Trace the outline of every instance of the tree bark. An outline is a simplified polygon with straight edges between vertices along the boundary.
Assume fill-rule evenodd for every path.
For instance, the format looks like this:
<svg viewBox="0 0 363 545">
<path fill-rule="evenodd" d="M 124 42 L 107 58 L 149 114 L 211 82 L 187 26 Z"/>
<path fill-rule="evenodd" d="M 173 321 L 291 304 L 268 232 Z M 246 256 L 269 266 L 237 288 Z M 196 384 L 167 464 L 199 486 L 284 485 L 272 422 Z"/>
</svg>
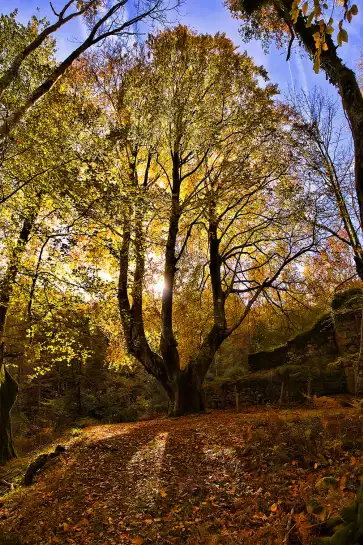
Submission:
<svg viewBox="0 0 363 545">
<path fill-rule="evenodd" d="M 198 372 L 196 372 L 196 368 L 190 363 L 185 370 L 180 371 L 174 383 L 175 387 L 173 398 L 171 399 L 170 410 L 170 416 L 178 417 L 183 415 L 203 412 L 205 409 L 205 400 L 202 386 L 204 377 L 199 376 Z"/>
<path fill-rule="evenodd" d="M 174 147 L 173 158 L 172 179 L 173 177 L 171 208 L 169 222 L 168 237 L 165 252 L 164 283 L 162 298 L 161 325 L 160 352 L 164 361 L 168 362 L 167 368 L 171 381 L 174 382 L 176 376 L 178 376 L 180 369 L 179 353 L 177 348 L 178 344 L 175 337 L 173 327 L 173 297 L 175 278 L 177 269 L 176 246 L 181 212 L 180 207 L 181 171 L 181 163 L 180 156 L 178 151 L 180 142 L 177 138 Z M 172 388 L 176 389 L 176 385 Z"/>
<path fill-rule="evenodd" d="M 0 371 L 0 463 L 6 462 L 17 456 L 16 455 L 13 443 L 11 425 L 10 413 L 17 396 L 18 386 L 16 382 L 7 371 L 3 365 Z"/>
</svg>

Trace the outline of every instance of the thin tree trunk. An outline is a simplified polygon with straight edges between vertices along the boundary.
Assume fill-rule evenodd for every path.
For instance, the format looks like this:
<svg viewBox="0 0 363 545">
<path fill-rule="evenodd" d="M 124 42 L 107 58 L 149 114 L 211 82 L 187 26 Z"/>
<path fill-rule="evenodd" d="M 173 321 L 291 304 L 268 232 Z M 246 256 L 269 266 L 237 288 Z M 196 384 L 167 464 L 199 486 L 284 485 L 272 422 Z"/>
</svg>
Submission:
<svg viewBox="0 0 363 545">
<path fill-rule="evenodd" d="M 180 362 L 178 348 L 178 344 L 174 335 L 173 324 L 173 295 L 177 261 L 176 254 L 176 245 L 179 228 L 180 214 L 181 164 L 180 157 L 178 152 L 179 146 L 178 138 L 174 146 L 173 160 L 172 179 L 173 179 L 171 209 L 170 213 L 168 235 L 165 252 L 164 283 L 162 298 L 161 325 L 160 352 L 164 361 L 167 362 L 167 370 L 172 383 L 176 381 L 173 390 L 177 390 L 178 377 L 180 370 Z"/>
<path fill-rule="evenodd" d="M 361 245 L 347 207 L 344 196 L 334 162 L 331 157 L 329 151 L 325 145 L 319 133 L 316 135 L 315 140 L 319 148 L 320 153 L 326 162 L 326 169 L 329 177 L 330 185 L 335 197 L 339 213 L 344 225 L 345 230 L 348 236 L 351 246 L 353 250 L 357 273 L 360 279 L 363 280 L 363 250 Z"/>
<path fill-rule="evenodd" d="M 12 441 L 10 414 L 11 409 L 16 399 L 18 389 L 17 384 L 5 368 L 4 363 L 5 329 L 6 319 L 10 301 L 13 291 L 14 284 L 18 273 L 24 251 L 34 225 L 38 212 L 38 206 L 35 206 L 24 220 L 17 243 L 10 258 L 9 264 L 0 285 L 0 403 L 1 407 L 0 418 L 0 463 L 8 460 L 15 456 L 15 452 Z"/>
<path fill-rule="evenodd" d="M 18 387 L 16 381 L 11 376 L 3 365 L 0 371 L 0 463 L 6 462 L 17 456 L 13 445 L 13 441 L 11 428 L 10 411 L 17 397 Z"/>
</svg>

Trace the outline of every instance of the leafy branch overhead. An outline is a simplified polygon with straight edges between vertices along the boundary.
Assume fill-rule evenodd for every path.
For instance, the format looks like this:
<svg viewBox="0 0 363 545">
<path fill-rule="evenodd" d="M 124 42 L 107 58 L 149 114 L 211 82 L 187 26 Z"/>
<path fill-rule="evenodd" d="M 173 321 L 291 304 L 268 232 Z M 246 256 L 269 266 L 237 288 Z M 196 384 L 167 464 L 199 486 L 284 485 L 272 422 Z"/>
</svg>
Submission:
<svg viewBox="0 0 363 545">
<path fill-rule="evenodd" d="M 338 30 L 336 35 L 337 45 L 342 46 L 343 42 L 348 42 L 348 31 L 342 27 L 345 21 L 351 23 L 353 16 L 358 15 L 358 8 L 356 4 L 352 4 L 349 0 L 345 0 L 342 4 L 343 12 L 343 18 L 335 22 L 333 16 L 334 12 L 334 6 L 324 2 L 319 2 L 315 1 L 309 5 L 308 1 L 302 3 L 298 0 L 293 0 L 290 14 L 293 25 L 297 23 L 299 16 L 303 17 L 305 22 L 306 28 L 314 28 L 313 38 L 315 43 L 314 66 L 314 71 L 318 74 L 320 67 L 322 51 L 327 51 L 329 47 L 329 41 L 325 38 L 333 34 L 335 30 L 332 24 L 338 24 Z"/>
<path fill-rule="evenodd" d="M 137 33 L 135 25 L 142 20 L 152 19 L 161 21 L 169 8 L 163 4 L 163 0 L 144 0 L 136 4 L 136 10 L 131 17 L 128 17 L 128 8 L 131 4 L 130 0 L 113 1 L 106 4 L 100 0 L 79 1 L 69 0 L 58 14 L 52 7 L 54 15 L 59 19 L 51 25 L 44 23 L 44 27 L 40 33 L 16 55 L 11 64 L 0 78 L 0 99 L 2 99 L 5 91 L 11 84 L 16 82 L 20 68 L 24 61 L 43 44 L 48 37 L 76 17 L 84 17 L 89 29 L 88 35 L 80 45 L 65 59 L 51 69 L 41 83 L 25 96 L 22 104 L 17 106 L 13 111 L 9 111 L 0 124 L 0 140 L 10 135 L 26 114 L 41 98 L 48 93 L 58 80 L 75 61 L 91 47 L 112 36 L 124 36 Z M 38 21 L 34 18 L 34 24 L 38 25 Z M 75 4 L 75 11 L 71 10 Z"/>
</svg>

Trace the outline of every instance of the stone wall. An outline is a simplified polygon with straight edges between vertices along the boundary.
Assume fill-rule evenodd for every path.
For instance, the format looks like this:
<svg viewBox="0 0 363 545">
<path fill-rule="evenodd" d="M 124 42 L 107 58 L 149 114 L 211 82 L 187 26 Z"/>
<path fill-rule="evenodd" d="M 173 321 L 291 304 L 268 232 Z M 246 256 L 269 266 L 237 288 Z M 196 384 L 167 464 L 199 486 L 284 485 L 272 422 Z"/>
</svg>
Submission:
<svg viewBox="0 0 363 545">
<path fill-rule="evenodd" d="M 308 395 L 329 395 L 343 393 L 363 393 L 363 372 L 358 370 L 359 354 L 361 339 L 361 322 L 363 303 L 363 290 L 353 289 L 336 294 L 332 301 L 330 311 L 323 316 L 308 330 L 299 334 L 282 346 L 273 349 L 248 355 L 248 365 L 250 373 L 236 381 L 215 381 L 205 386 L 206 401 L 209 408 L 226 408 L 235 406 L 237 397 L 240 404 L 248 404 L 284 401 L 301 401 Z"/>
<path fill-rule="evenodd" d="M 282 403 L 299 402 L 306 400 L 306 395 L 331 395 L 343 393 L 348 393 L 348 385 L 345 372 L 341 367 L 332 365 L 323 370 L 318 370 L 312 373 L 302 366 L 291 366 L 250 374 L 236 381 L 215 381 L 206 384 L 204 390 L 207 407 L 215 409 L 225 409 L 235 407 L 237 395 L 239 406 L 270 403 L 275 404 L 281 401 Z"/>
<path fill-rule="evenodd" d="M 321 369 L 325 369 L 327 365 L 339 357 L 343 358 L 359 352 L 361 332 L 361 320 L 363 304 L 363 291 L 359 289 L 353 289 L 336 294 L 331 303 L 331 310 L 319 319 L 312 328 L 296 336 L 284 345 L 271 350 L 248 355 L 248 364 L 250 372 L 272 369 L 286 365 L 307 365 Z"/>
<path fill-rule="evenodd" d="M 333 319 L 330 313 L 321 317 L 311 329 L 298 335 L 289 341 L 284 345 L 273 349 L 269 351 L 264 351 L 248 355 L 248 367 L 251 372 L 272 369 L 285 365 L 303 364 L 308 360 L 313 359 L 319 367 L 323 368 L 330 362 L 340 354 L 336 343 Z"/>
</svg>

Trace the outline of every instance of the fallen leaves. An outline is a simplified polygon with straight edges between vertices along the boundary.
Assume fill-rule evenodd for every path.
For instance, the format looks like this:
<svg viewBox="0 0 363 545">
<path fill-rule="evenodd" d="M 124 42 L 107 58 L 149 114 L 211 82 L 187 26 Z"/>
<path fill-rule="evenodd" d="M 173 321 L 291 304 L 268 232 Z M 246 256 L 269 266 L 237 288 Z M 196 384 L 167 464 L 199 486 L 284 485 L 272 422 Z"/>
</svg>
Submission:
<svg viewBox="0 0 363 545">
<path fill-rule="evenodd" d="M 276 536 L 285 535 L 288 521 L 293 520 L 289 536 L 305 544 L 311 544 L 316 529 L 345 504 L 349 504 L 354 484 L 362 473 L 362 451 L 341 449 L 337 440 L 329 442 L 330 427 L 321 425 L 316 432 L 319 411 L 280 411 L 278 419 L 266 410 L 249 410 L 248 414 L 218 413 L 194 417 L 88 428 L 80 443 L 71 448 L 63 466 L 50 472 L 23 496 L 17 490 L 0 509 L 0 517 L 6 528 L 19 529 L 26 545 L 101 545 L 167 545 L 195 544 L 202 545 L 250 545 L 265 543 L 281 543 Z M 347 411 L 344 425 L 347 429 L 361 423 Z M 289 462 L 283 463 L 275 458 L 282 451 Z M 316 503 L 308 503 L 316 493 Z M 327 485 L 316 488 L 319 481 Z"/>
</svg>

